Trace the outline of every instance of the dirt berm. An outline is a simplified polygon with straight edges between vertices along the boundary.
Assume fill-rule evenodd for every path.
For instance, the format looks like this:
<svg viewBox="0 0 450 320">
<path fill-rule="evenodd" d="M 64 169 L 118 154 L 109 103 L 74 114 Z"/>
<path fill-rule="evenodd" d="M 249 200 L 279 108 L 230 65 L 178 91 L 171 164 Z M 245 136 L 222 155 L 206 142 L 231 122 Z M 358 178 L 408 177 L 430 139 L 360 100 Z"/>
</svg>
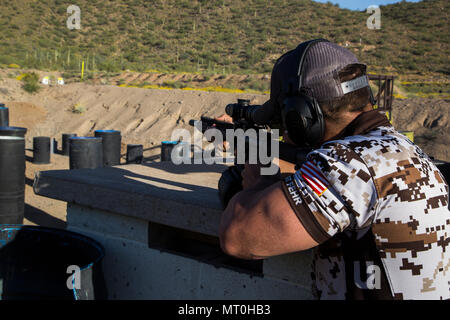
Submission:
<svg viewBox="0 0 450 320">
<path fill-rule="evenodd" d="M 192 119 L 199 119 L 201 115 L 212 116 L 223 114 L 226 104 L 236 102 L 237 98 L 250 99 L 252 104 L 262 103 L 268 99 L 268 95 L 258 94 L 238 94 L 215 92 L 129 88 L 106 85 L 91 85 L 80 83 L 73 83 L 62 86 L 44 87 L 36 94 L 31 95 L 21 89 L 21 83 L 14 79 L 2 79 L 0 83 L 0 101 L 6 103 L 10 109 L 11 125 L 28 127 L 27 144 L 31 148 L 32 137 L 41 135 L 55 137 L 60 141 L 62 133 L 76 133 L 80 136 L 91 135 L 97 129 L 113 129 L 121 131 L 124 145 L 128 143 L 140 143 L 147 149 L 158 146 L 161 141 L 170 139 L 172 131 L 176 128 L 192 129 L 187 123 Z M 450 105 L 447 100 L 417 99 L 394 100 L 393 109 L 393 124 L 398 130 L 414 131 L 416 143 L 428 154 L 438 159 L 450 161 L 450 138 L 448 127 Z M 153 148 L 153 154 L 159 153 L 158 148 Z"/>
</svg>

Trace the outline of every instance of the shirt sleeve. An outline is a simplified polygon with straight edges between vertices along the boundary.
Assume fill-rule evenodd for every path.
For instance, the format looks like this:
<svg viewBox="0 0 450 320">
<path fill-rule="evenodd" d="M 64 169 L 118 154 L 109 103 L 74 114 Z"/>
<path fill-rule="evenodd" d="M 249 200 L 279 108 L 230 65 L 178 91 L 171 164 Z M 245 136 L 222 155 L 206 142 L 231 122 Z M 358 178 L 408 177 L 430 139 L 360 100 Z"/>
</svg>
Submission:
<svg viewBox="0 0 450 320">
<path fill-rule="evenodd" d="M 333 143 L 312 152 L 308 155 L 308 159 L 296 173 L 286 178 L 283 184 L 283 190 L 296 215 L 310 235 L 320 244 L 338 233 L 348 228 L 355 229 L 363 229 L 370 225 L 376 212 L 377 194 L 374 183 L 368 168 L 355 152 L 341 144 Z"/>
</svg>

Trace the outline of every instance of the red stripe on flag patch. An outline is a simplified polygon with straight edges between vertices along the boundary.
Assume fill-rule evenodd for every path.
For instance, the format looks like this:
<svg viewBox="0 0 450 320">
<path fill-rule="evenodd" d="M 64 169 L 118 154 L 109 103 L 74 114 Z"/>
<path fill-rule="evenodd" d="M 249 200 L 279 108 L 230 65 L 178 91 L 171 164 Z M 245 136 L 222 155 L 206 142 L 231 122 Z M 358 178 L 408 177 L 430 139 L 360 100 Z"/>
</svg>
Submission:
<svg viewBox="0 0 450 320">
<path fill-rule="evenodd" d="M 328 185 L 328 182 L 324 175 L 320 172 L 312 162 L 309 161 L 304 164 L 305 168 L 306 168 L 320 180 L 324 185 Z"/>
<path fill-rule="evenodd" d="M 302 175 L 303 179 L 307 182 L 309 186 L 313 189 L 316 194 L 320 196 L 321 194 L 321 192 L 316 186 L 308 177 L 303 174 Z"/>
<path fill-rule="evenodd" d="M 327 180 L 323 175 L 314 165 L 314 164 L 309 161 L 308 161 L 301 167 L 300 171 L 303 178 L 319 197 L 320 196 L 328 189 L 329 184 Z"/>
</svg>

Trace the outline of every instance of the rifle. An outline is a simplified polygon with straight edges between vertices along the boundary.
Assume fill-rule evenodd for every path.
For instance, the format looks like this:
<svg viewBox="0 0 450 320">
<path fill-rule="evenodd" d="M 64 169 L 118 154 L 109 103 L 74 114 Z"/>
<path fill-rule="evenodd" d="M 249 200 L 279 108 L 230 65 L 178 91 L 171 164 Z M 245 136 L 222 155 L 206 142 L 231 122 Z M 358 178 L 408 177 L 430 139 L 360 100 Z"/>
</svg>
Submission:
<svg viewBox="0 0 450 320">
<path fill-rule="evenodd" d="M 233 118 L 233 123 L 221 121 L 206 117 L 201 117 L 202 125 L 201 130 L 203 134 L 208 128 L 215 128 L 222 132 L 222 136 L 226 138 L 226 130 L 231 129 L 235 130 L 239 128 L 245 130 L 250 128 L 259 129 L 267 128 L 267 125 L 261 124 L 266 122 L 270 118 L 276 118 L 276 115 L 270 110 L 265 110 L 259 106 L 250 106 L 247 100 L 238 100 L 238 104 L 231 104 L 227 105 L 226 110 L 227 114 Z M 241 174 L 243 167 L 242 165 L 235 165 L 225 171 L 219 181 L 219 195 L 224 208 L 233 195 L 242 189 L 241 183 L 242 179 Z M 296 164 L 297 168 L 306 161 L 306 156 L 312 149 L 306 148 L 302 148 L 279 141 L 279 159 Z M 448 184 L 450 181 L 450 162 L 432 159 L 433 163 L 437 166 Z M 189 124 L 194 126 L 195 120 L 191 120 Z M 263 116 L 263 111 L 267 113 Z M 450 210 L 450 202 L 448 206 Z"/>
<path fill-rule="evenodd" d="M 279 159 L 298 165 L 306 161 L 306 155 L 313 149 L 307 148 L 301 148 L 278 140 L 279 146 Z M 259 126 L 243 126 L 238 123 L 231 123 L 222 121 L 207 117 L 202 116 L 200 119 L 201 121 L 201 128 L 199 128 L 203 134 L 209 129 L 212 128 L 218 129 L 221 132 L 223 137 L 223 141 L 226 141 L 226 130 L 247 129 L 251 128 L 258 129 L 264 129 Z M 194 126 L 196 120 L 189 120 L 189 125 Z M 270 132 L 268 132 L 269 142 L 272 138 Z M 246 150 L 249 149 L 247 145 Z M 269 146 L 267 150 L 270 150 Z M 246 156 L 249 154 L 246 152 Z"/>
<path fill-rule="evenodd" d="M 218 130 L 222 133 L 223 141 L 227 139 L 226 131 L 229 130 L 243 129 L 244 131 L 250 129 L 263 130 L 269 130 L 268 124 L 261 124 L 268 118 L 267 115 L 261 116 L 261 106 L 250 106 L 248 100 L 239 100 L 237 104 L 228 104 L 225 111 L 233 118 L 233 123 L 225 122 L 202 116 L 201 119 L 201 125 L 200 132 L 205 133 L 209 128 L 214 128 Z M 230 199 L 238 192 L 242 190 L 242 178 L 241 173 L 244 167 L 242 164 L 236 164 L 236 157 L 235 164 L 223 172 L 218 184 L 219 197 L 225 209 Z M 307 148 L 301 148 L 278 140 L 279 152 L 279 159 L 285 161 L 295 164 L 298 167 L 306 161 L 306 156 L 313 149 Z M 267 149 L 270 153 L 270 142 L 274 139 L 269 131 L 267 131 L 269 139 Z M 248 157 L 249 143 L 248 139 L 245 140 L 246 157 Z M 195 120 L 190 120 L 189 123 L 191 126 L 195 126 Z M 255 120 L 265 119 L 262 121 L 255 121 Z M 259 146 L 259 140 L 256 145 Z"/>
</svg>

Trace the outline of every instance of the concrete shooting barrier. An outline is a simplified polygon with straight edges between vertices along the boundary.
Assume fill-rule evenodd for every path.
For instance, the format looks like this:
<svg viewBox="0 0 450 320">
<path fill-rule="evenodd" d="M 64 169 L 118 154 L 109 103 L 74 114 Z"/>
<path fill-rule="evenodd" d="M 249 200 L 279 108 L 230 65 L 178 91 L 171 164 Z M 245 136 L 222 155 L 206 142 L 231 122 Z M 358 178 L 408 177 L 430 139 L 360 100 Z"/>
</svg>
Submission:
<svg viewBox="0 0 450 320">
<path fill-rule="evenodd" d="M 175 165 L 169 161 L 143 165 L 134 164 L 93 169 L 43 171 L 36 174 L 33 191 L 39 195 L 67 202 L 67 229 L 87 236 L 99 242 L 105 249 L 103 269 L 109 299 L 231 299 L 312 299 L 310 273 L 312 256 L 310 251 L 301 252 L 259 260 L 250 261 L 233 258 L 223 253 L 219 245 L 218 231 L 222 210 L 217 194 L 217 186 L 221 173 L 226 169 L 226 165 Z"/>
</svg>

